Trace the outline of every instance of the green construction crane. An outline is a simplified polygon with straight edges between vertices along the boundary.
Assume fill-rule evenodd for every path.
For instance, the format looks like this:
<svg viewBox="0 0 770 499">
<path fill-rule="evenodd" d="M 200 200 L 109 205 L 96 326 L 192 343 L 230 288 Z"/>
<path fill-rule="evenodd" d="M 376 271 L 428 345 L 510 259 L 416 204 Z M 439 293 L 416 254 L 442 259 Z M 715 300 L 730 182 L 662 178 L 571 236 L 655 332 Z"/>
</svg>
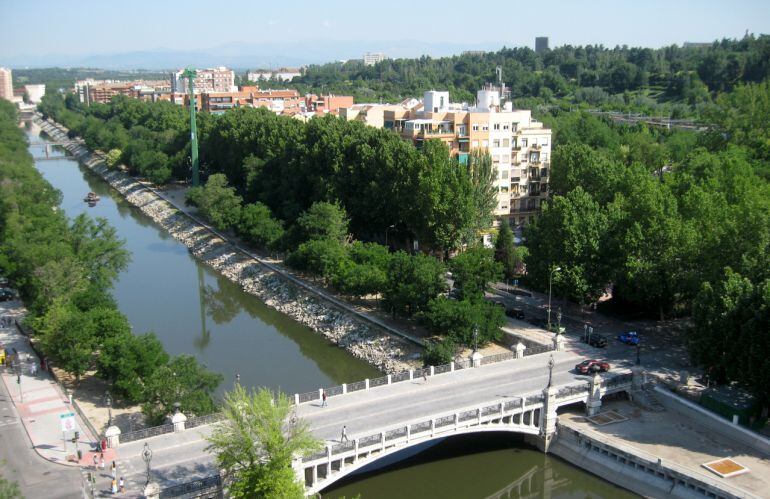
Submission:
<svg viewBox="0 0 770 499">
<path fill-rule="evenodd" d="M 199 169 L 198 146 L 196 120 L 196 100 L 194 90 L 194 80 L 197 74 L 195 68 L 187 67 L 182 74 L 182 77 L 187 78 L 189 91 L 190 113 L 191 143 L 192 186 L 196 188 L 199 184 Z"/>
</svg>

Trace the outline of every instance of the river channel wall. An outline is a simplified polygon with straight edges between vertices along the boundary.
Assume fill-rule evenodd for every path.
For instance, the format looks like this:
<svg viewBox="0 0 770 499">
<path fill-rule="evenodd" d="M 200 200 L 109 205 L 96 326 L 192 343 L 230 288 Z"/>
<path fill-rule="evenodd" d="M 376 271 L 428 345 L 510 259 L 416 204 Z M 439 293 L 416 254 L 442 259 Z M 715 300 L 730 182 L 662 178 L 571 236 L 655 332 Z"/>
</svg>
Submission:
<svg viewBox="0 0 770 499">
<path fill-rule="evenodd" d="M 387 332 L 376 324 L 377 320 L 362 318 L 332 297 L 312 292 L 298 280 L 272 268 L 229 242 L 209 227 L 175 207 L 149 186 L 119 170 L 108 168 L 98 155 L 91 153 L 81 141 L 74 141 L 67 136 L 68 129 L 59 124 L 38 116 L 34 119 L 44 132 L 58 141 L 85 166 L 102 178 L 131 204 L 140 210 L 176 239 L 183 243 L 197 259 L 216 270 L 270 307 L 290 317 L 313 330 L 357 357 L 388 373 L 395 373 L 415 367 L 412 360 L 419 347 L 412 342 Z"/>
</svg>

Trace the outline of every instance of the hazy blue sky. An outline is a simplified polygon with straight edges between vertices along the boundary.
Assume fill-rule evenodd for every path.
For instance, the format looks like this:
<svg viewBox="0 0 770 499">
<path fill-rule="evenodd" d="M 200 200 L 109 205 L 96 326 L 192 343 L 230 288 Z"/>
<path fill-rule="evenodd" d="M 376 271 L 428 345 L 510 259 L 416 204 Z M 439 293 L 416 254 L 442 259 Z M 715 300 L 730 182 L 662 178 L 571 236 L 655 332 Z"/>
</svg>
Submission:
<svg viewBox="0 0 770 499">
<path fill-rule="evenodd" d="M 56 53 L 85 54 L 158 49 L 202 49 L 233 42 L 256 42 L 313 39 L 357 40 L 405 40 L 473 43 L 490 42 L 508 46 L 533 45 L 535 35 L 548 35 L 552 45 L 599 43 L 609 46 L 624 44 L 656 47 L 687 41 L 711 41 L 717 38 L 742 36 L 746 29 L 757 34 L 770 32 L 770 0 L 593 0 L 509 1 L 459 0 L 315 0 L 311 1 L 289 0 L 176 0 L 0 0 L 0 58 Z"/>
</svg>

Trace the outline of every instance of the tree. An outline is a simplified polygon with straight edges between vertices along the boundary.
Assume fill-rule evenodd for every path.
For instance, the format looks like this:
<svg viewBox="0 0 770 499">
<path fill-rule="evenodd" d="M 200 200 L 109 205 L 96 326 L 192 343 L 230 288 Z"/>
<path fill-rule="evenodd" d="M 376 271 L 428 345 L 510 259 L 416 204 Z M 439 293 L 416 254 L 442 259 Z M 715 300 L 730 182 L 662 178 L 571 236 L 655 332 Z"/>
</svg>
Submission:
<svg viewBox="0 0 770 499">
<path fill-rule="evenodd" d="M 479 230 L 488 229 L 492 224 L 493 218 L 493 211 L 497 204 L 498 189 L 495 183 L 498 174 L 497 169 L 493 167 L 492 159 L 489 153 L 480 149 L 474 149 L 468 157 L 466 166 L 471 186 L 471 193 L 473 214 L 473 219 L 466 232 L 464 238 L 465 244 L 473 244 L 477 239 L 476 235 Z"/>
<path fill-rule="evenodd" d="M 110 225 L 106 218 L 99 217 L 93 219 L 82 213 L 74 219 L 70 228 L 70 243 L 80 266 L 84 269 L 85 275 L 90 283 L 105 291 L 110 287 L 119 273 L 127 267 L 130 260 L 130 254 L 125 248 L 125 241 L 118 237 L 116 229 Z"/>
<path fill-rule="evenodd" d="M 332 284 L 341 292 L 346 295 L 361 297 L 367 295 L 379 293 L 385 287 L 387 280 L 387 275 L 385 271 L 371 264 L 359 264 L 349 259 L 343 259 L 333 272 L 332 279 Z"/>
<path fill-rule="evenodd" d="M 47 310 L 45 314 L 34 321 L 34 326 L 40 337 L 43 350 L 58 366 L 75 376 L 78 381 L 83 374 L 91 368 L 95 351 L 98 343 L 94 325 L 84 313 L 71 304 L 59 299 Z"/>
<path fill-rule="evenodd" d="M 410 316 L 423 309 L 431 299 L 446 291 L 445 267 L 442 263 L 431 257 L 420 254 L 411 256 L 404 252 L 400 251 L 392 254 L 388 273 L 388 277 L 383 294 L 385 308 L 394 314 Z"/>
<path fill-rule="evenodd" d="M 260 202 L 245 205 L 241 211 L 241 215 L 238 227 L 238 233 L 250 243 L 261 247 L 272 248 L 283 235 L 284 231 L 282 223 L 274 218 L 268 207 Z"/>
<path fill-rule="evenodd" d="M 205 186 L 191 188 L 187 194 L 187 202 L 198 207 L 203 215 L 218 229 L 225 230 L 237 224 L 240 219 L 240 213 L 242 198 L 235 193 L 235 189 L 228 186 L 227 178 L 222 174 L 215 174 L 210 176 Z"/>
<path fill-rule="evenodd" d="M 305 212 L 298 218 L 296 224 L 300 231 L 302 241 L 321 239 L 326 239 L 340 243 L 344 242 L 347 238 L 348 224 L 348 219 L 344 209 L 337 204 L 325 202 L 316 202 Z"/>
<path fill-rule="evenodd" d="M 461 298 L 478 299 L 482 298 L 489 282 L 497 282 L 503 278 L 503 265 L 494 260 L 492 250 L 479 246 L 474 246 L 450 260 L 449 266 L 455 286 L 459 290 Z"/>
<path fill-rule="evenodd" d="M 503 220 L 495 242 L 494 257 L 496 261 L 502 264 L 505 279 L 513 279 L 520 273 L 525 259 L 528 253 L 526 247 L 515 245 L 513 234 L 508 223 Z"/>
<path fill-rule="evenodd" d="M 206 451 L 215 453 L 218 467 L 224 470 L 227 477 L 229 494 L 236 498 L 262 497 L 267 499 L 304 498 L 304 484 L 298 482 L 291 465 L 295 456 L 305 456 L 321 448 L 323 444 L 312 436 L 308 424 L 291 413 L 292 403 L 285 394 L 263 388 L 255 392 L 247 391 L 237 384 L 234 389 L 226 394 L 222 409 L 225 419 L 216 426 L 207 440 L 209 444 Z"/>
<path fill-rule="evenodd" d="M 117 334 L 106 339 L 101 347 L 97 362 L 98 375 L 112 383 L 112 389 L 114 394 L 125 398 L 132 403 L 142 402 L 146 382 L 159 367 L 165 366 L 170 358 L 153 332 L 135 336 L 129 331 L 124 333 Z"/>
<path fill-rule="evenodd" d="M 342 261 L 347 258 L 345 247 L 341 245 L 338 241 L 330 239 L 317 239 L 302 243 L 297 249 L 289 254 L 286 259 L 286 264 L 297 269 L 307 271 L 326 278 L 331 277 Z"/>
<path fill-rule="evenodd" d="M 222 380 L 222 375 L 208 371 L 198 363 L 194 357 L 187 355 L 180 355 L 172 359 L 168 364 L 160 366 L 146 379 L 142 397 L 145 402 L 142 406 L 142 411 L 148 419 L 151 424 L 161 424 L 165 418 L 173 412 L 174 404 L 179 402 L 181 412 L 188 416 L 198 416 L 213 413 L 217 409 L 213 396 L 214 391 Z"/>
<path fill-rule="evenodd" d="M 119 163 L 121 159 L 123 152 L 119 149 L 111 149 L 107 154 L 105 159 L 105 163 L 108 167 L 112 168 L 116 167 Z"/>
<path fill-rule="evenodd" d="M 482 346 L 490 341 L 499 339 L 502 333 L 500 327 L 505 323 L 504 314 L 502 308 L 484 300 L 455 300 L 440 296 L 429 302 L 427 309 L 421 314 L 431 331 L 448 337 L 454 342 L 473 348 Z M 474 338 L 474 330 L 478 333 Z"/>
</svg>

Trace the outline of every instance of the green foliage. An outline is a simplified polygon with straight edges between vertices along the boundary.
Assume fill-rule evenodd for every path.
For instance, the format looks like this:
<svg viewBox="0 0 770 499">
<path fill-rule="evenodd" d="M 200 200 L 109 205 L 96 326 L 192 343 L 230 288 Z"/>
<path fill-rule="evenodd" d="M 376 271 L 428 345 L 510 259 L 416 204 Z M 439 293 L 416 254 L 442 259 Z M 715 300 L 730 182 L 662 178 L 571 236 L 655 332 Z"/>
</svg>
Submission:
<svg viewBox="0 0 770 499">
<path fill-rule="evenodd" d="M 11 482 L 4 478 L 0 476 L 0 499 L 24 499 L 20 491 L 18 484 L 15 482 Z"/>
<path fill-rule="evenodd" d="M 446 292 L 447 284 L 444 275 L 446 270 L 443 264 L 435 259 L 421 254 L 412 256 L 400 251 L 392 255 L 389 267 L 387 282 L 383 291 L 384 303 L 385 308 L 394 314 L 410 316 L 424 309 L 430 300 L 442 293 Z"/>
<path fill-rule="evenodd" d="M 113 394 L 124 398 L 128 401 L 134 403 L 142 402 L 146 382 L 158 367 L 166 365 L 170 358 L 153 332 L 137 336 L 129 332 L 115 334 L 104 341 L 97 359 L 98 375 L 112 383 L 112 390 Z"/>
<path fill-rule="evenodd" d="M 198 363 L 194 357 L 187 355 L 180 355 L 172 359 L 165 365 L 160 366 L 151 373 L 144 381 L 143 400 L 142 411 L 150 423 L 155 425 L 162 424 L 165 418 L 173 412 L 174 404 L 179 402 L 181 412 L 189 417 L 209 414 L 216 411 L 216 406 L 213 396 L 215 390 L 222 380 L 222 375 L 208 371 Z"/>
<path fill-rule="evenodd" d="M 348 224 L 347 216 L 344 209 L 337 204 L 325 202 L 316 202 L 296 220 L 296 224 L 300 231 L 300 240 L 305 241 L 322 239 L 326 239 L 340 243 L 344 242 L 347 238 Z"/>
<path fill-rule="evenodd" d="M 269 207 L 259 202 L 243 206 L 241 213 L 240 220 L 237 227 L 238 234 L 248 242 L 257 246 L 265 248 L 273 248 L 283 236 L 284 232 L 283 226 L 281 222 L 273 217 Z"/>
<path fill-rule="evenodd" d="M 488 283 L 500 281 L 503 276 L 503 265 L 495 260 L 492 250 L 479 246 L 474 246 L 459 254 L 448 263 L 456 287 L 460 293 L 460 298 L 478 299 L 483 297 Z"/>
<path fill-rule="evenodd" d="M 767 354 L 770 350 L 770 281 L 767 272 L 770 267 L 766 260 L 764 276 L 758 276 L 753 280 L 727 268 L 722 279 L 714 283 L 705 282 L 693 306 L 693 325 L 690 331 L 690 351 L 694 360 L 705 367 L 710 376 L 718 382 L 737 381 L 750 388 L 765 404 L 770 398 L 770 358 Z"/>
<path fill-rule="evenodd" d="M 504 277 L 509 280 L 515 278 L 520 272 L 523 267 L 524 261 L 528 254 L 527 248 L 523 246 L 516 246 L 514 240 L 513 234 L 508 223 L 503 222 L 500 227 L 495 243 L 494 254 L 494 259 L 502 265 Z"/>
<path fill-rule="evenodd" d="M 448 364 L 454 360 L 457 349 L 457 346 L 452 338 L 446 337 L 436 341 L 430 341 L 426 346 L 423 355 L 423 363 L 427 366 L 433 365 L 434 366 L 444 365 Z"/>
<path fill-rule="evenodd" d="M 331 277 L 342 261 L 347 258 L 345 247 L 341 245 L 338 241 L 330 239 L 316 239 L 300 244 L 298 248 L 287 256 L 286 260 L 286 264 L 297 269 L 307 271 L 327 278 Z"/>
<path fill-rule="evenodd" d="M 421 314 L 431 331 L 448 337 L 454 342 L 464 345 L 470 348 L 481 347 L 490 341 L 501 339 L 502 332 L 500 328 L 505 322 L 503 308 L 483 300 L 455 300 L 440 296 L 429 302 L 426 310 Z M 479 332 L 474 339 L 474 331 Z"/>
<path fill-rule="evenodd" d="M 200 211 L 217 229 L 224 230 L 237 225 L 241 216 L 241 197 L 236 194 L 234 188 L 228 186 L 227 178 L 222 174 L 215 174 L 210 176 L 204 187 L 192 187 L 187 194 L 187 202 L 198 207 Z"/>
<path fill-rule="evenodd" d="M 304 498 L 304 485 L 297 480 L 291 465 L 293 457 L 307 455 L 321 448 L 323 443 L 313 437 L 308 424 L 303 420 L 292 421 L 292 403 L 285 394 L 263 388 L 255 392 L 249 392 L 237 384 L 234 389 L 226 394 L 222 410 L 226 419 L 216 426 L 207 440 L 209 444 L 207 451 L 215 453 L 218 467 L 224 470 L 229 482 L 228 489 L 230 496 L 238 498 L 262 497 L 267 499 Z"/>
<path fill-rule="evenodd" d="M 123 152 L 119 149 L 112 149 L 106 154 L 105 162 L 108 167 L 113 168 L 117 166 L 121 160 Z"/>
<path fill-rule="evenodd" d="M 361 297 L 367 295 L 378 293 L 384 289 L 387 281 L 387 275 L 385 271 L 375 265 L 369 264 L 359 264 L 347 259 L 341 261 L 333 272 L 332 283 L 339 291 L 346 295 Z"/>
</svg>

